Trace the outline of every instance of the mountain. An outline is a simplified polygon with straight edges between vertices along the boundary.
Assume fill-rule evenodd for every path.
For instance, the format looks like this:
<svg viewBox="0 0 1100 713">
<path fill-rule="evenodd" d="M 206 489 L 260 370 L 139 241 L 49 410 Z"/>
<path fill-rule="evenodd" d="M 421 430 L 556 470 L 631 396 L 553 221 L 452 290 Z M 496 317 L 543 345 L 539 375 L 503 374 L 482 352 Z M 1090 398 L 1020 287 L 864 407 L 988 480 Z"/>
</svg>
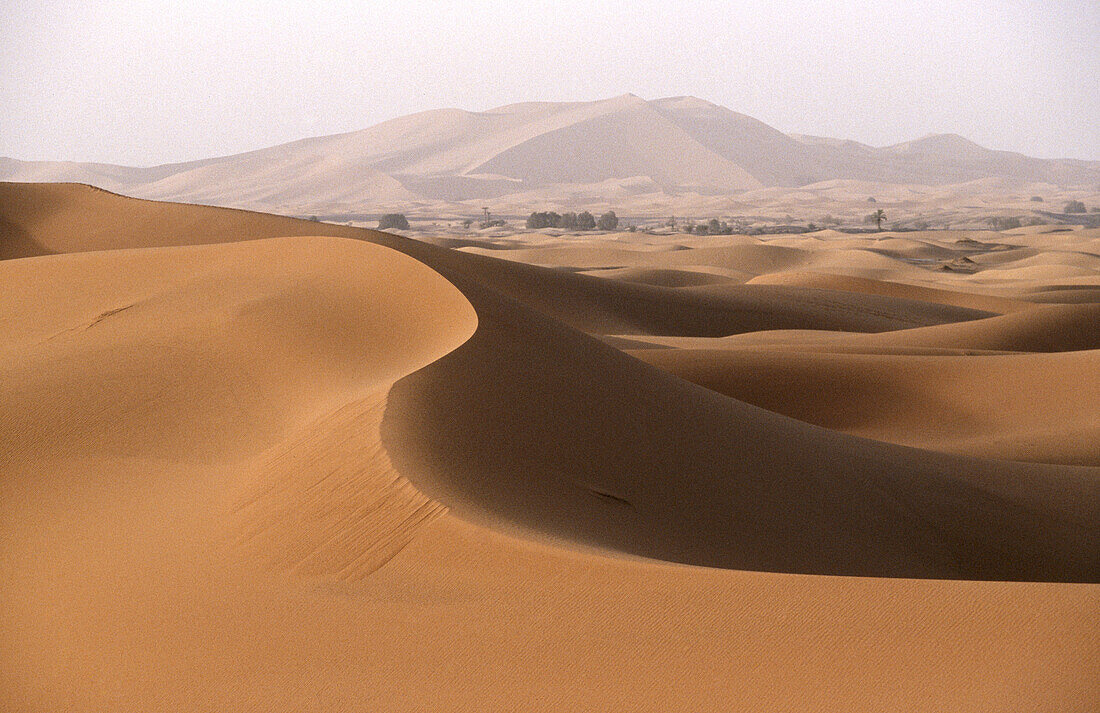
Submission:
<svg viewBox="0 0 1100 713">
<path fill-rule="evenodd" d="M 783 133 L 751 117 L 691 96 L 648 100 L 629 94 L 595 102 L 513 104 L 482 112 L 442 109 L 408 115 L 356 132 L 306 139 L 236 155 L 144 168 L 89 163 L 0 161 L 0 181 L 68 181 L 86 183 L 131 196 L 294 212 L 368 211 L 383 206 L 415 207 L 442 202 L 482 201 L 512 196 L 516 203 L 553 197 L 559 203 L 612 200 L 620 196 L 729 196 L 756 189 L 800 186 L 845 179 L 894 184 L 944 185 L 991 179 L 1022 185 L 1089 186 L 1100 184 L 1100 162 L 1038 159 L 1011 152 L 989 150 L 954 134 L 940 134 L 882 148 L 844 140 Z"/>
</svg>

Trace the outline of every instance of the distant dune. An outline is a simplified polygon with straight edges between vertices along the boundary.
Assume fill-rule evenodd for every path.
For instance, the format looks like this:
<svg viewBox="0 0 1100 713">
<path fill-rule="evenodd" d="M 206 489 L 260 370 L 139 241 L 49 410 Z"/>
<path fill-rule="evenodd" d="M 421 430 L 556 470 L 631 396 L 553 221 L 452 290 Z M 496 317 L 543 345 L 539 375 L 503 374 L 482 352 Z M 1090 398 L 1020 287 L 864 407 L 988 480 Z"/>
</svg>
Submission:
<svg viewBox="0 0 1100 713">
<path fill-rule="evenodd" d="M 6 710 L 851 710 L 1089 711 L 1096 701 L 1100 564 L 1100 270 L 1095 258 L 1100 231 L 718 236 L 616 234 L 472 240 L 455 249 L 370 230 L 230 209 L 139 200 L 76 184 L 1 183 L 0 204 L 0 564 L 0 706 Z M 453 124 L 452 144 L 390 157 L 361 175 L 372 186 L 415 170 L 514 171 L 568 141 L 579 122 L 614 128 L 660 115 L 661 132 L 680 132 L 714 155 L 713 180 L 765 184 L 718 147 L 718 119 L 766 136 L 767 127 L 689 98 L 648 102 L 630 96 L 602 104 L 512 106 L 480 114 L 439 112 L 372 129 L 426 138 Z M 484 127 L 489 148 L 467 141 L 472 122 Z M 833 146 L 832 142 L 786 139 L 797 147 Z M 195 166 L 210 184 L 220 168 Z"/>
<path fill-rule="evenodd" d="M 375 213 L 392 206 L 433 215 L 477 214 L 485 204 L 500 212 L 525 214 L 543 204 L 562 206 L 607 206 L 638 215 L 713 215 L 764 211 L 775 216 L 798 209 L 855 211 L 874 194 L 911 213 L 916 204 L 925 212 L 966 207 L 965 199 L 976 194 L 998 197 L 997 207 L 1034 209 L 1027 201 L 1035 191 L 1052 200 L 1095 195 L 1100 185 L 1100 162 L 1034 159 L 1017 153 L 987 149 L 956 135 L 938 134 L 880 149 L 849 141 L 787 135 L 755 119 L 691 96 L 647 101 L 629 94 L 595 102 L 516 104 L 478 113 L 445 108 L 406 116 L 351 133 L 307 139 L 241 154 L 149 168 L 0 159 L 0 181 L 78 181 L 132 196 L 296 213 L 345 214 Z M 820 221 L 821 215 L 801 215 L 799 219 Z"/>
</svg>

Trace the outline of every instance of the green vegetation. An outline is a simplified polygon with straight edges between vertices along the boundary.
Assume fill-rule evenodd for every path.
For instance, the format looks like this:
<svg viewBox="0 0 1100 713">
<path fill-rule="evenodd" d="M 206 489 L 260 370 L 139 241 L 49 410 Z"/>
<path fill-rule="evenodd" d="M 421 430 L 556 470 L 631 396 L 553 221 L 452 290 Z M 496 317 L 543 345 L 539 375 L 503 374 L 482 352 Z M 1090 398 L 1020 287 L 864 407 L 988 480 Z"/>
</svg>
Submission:
<svg viewBox="0 0 1100 713">
<path fill-rule="evenodd" d="M 596 221 L 594 216 L 588 211 L 584 211 L 576 216 L 576 229 L 581 230 L 592 230 L 596 228 Z"/>
<path fill-rule="evenodd" d="M 562 216 L 555 212 L 551 211 L 545 212 L 533 212 L 527 217 L 526 226 L 529 229 L 556 228 L 561 228 Z"/>
<path fill-rule="evenodd" d="M 408 230 L 410 226 L 405 214 L 395 213 L 382 215 L 377 225 L 379 230 L 387 230 L 391 229 Z"/>
<path fill-rule="evenodd" d="M 876 224 L 877 229 L 881 231 L 882 229 L 882 223 L 885 219 L 886 215 L 883 209 L 878 209 L 873 213 L 865 216 L 864 221 L 866 223 L 872 223 Z"/>
<path fill-rule="evenodd" d="M 989 227 L 998 232 L 1021 227 L 1021 222 L 1019 218 L 1015 217 L 992 217 L 987 220 Z"/>
</svg>

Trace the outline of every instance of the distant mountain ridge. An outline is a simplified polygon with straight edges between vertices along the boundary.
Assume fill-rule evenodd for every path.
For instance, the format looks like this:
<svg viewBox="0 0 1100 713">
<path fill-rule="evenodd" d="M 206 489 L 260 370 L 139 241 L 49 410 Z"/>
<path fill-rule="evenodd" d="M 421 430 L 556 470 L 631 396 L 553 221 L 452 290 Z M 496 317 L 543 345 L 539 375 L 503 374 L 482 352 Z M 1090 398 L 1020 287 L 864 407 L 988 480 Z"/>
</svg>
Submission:
<svg viewBox="0 0 1100 713">
<path fill-rule="evenodd" d="M 393 119 L 359 131 L 306 139 L 230 156 L 145 168 L 90 163 L 31 162 L 0 158 L 0 181 L 78 181 L 136 197 L 280 210 L 336 210 L 369 205 L 416 205 L 498 198 L 511 195 L 537 196 L 541 193 L 578 197 L 611 191 L 673 195 L 725 196 L 760 188 L 793 187 L 840 179 L 934 186 L 989 179 L 1012 182 L 1094 187 L 1100 184 L 1100 161 L 1034 159 L 1017 153 L 987 149 L 955 134 L 937 134 L 881 148 L 841 139 L 785 134 L 755 119 L 695 97 L 673 97 L 649 101 L 630 94 L 594 102 L 512 104 L 479 113 L 445 108 Z"/>
</svg>

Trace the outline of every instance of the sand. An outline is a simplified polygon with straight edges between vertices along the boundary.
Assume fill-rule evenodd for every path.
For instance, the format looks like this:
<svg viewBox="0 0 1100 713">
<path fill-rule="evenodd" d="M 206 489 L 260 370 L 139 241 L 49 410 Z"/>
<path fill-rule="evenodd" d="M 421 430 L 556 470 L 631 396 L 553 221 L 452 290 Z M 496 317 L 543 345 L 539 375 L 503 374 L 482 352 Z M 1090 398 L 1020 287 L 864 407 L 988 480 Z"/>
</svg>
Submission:
<svg viewBox="0 0 1100 713">
<path fill-rule="evenodd" d="M 455 225 L 480 216 L 484 207 L 518 225 L 532 210 L 613 211 L 632 220 L 661 225 L 671 215 L 703 221 L 734 216 L 754 222 L 858 225 L 877 208 L 884 208 L 891 224 L 984 227 L 994 216 L 1062 222 L 1057 214 L 1071 198 L 1093 206 L 1100 200 L 1100 162 L 1034 158 L 1011 152 L 988 149 L 953 134 L 931 135 L 891 146 L 875 147 L 848 140 L 788 135 L 756 119 L 691 96 L 647 100 L 630 94 L 595 101 L 523 103 L 477 112 L 449 109 L 423 111 L 348 133 L 308 138 L 233 155 L 148 167 L 69 162 L 25 161 L 0 157 L 0 181 L 75 181 L 137 197 L 262 210 L 283 214 L 333 216 L 344 222 L 393 211 L 432 221 L 443 218 Z"/>
<path fill-rule="evenodd" d="M 501 259 L 364 230 L 240 211 L 135 200 L 76 185 L 0 184 L 2 243 L 0 319 L 0 706 L 7 710 L 989 710 L 1087 711 L 1100 696 L 1096 624 L 1100 609 L 1100 404 L 1094 230 L 1060 236 L 975 234 L 973 239 L 1009 248 L 961 248 L 955 235 L 730 238 L 722 245 L 689 235 L 631 246 L 529 247 Z M 970 273 L 938 270 L 962 255 L 980 266 Z"/>
</svg>

